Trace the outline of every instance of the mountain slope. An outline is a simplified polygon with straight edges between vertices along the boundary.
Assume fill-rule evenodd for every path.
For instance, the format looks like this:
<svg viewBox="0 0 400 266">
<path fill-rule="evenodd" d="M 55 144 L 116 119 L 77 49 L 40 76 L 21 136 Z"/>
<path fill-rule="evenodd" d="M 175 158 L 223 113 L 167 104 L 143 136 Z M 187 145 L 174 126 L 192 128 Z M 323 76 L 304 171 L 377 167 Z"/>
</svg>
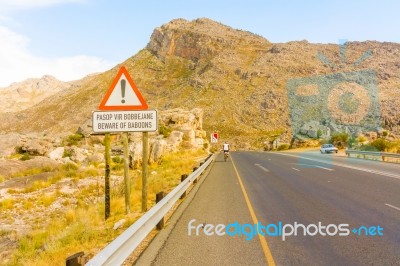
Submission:
<svg viewBox="0 0 400 266">
<path fill-rule="evenodd" d="M 39 79 L 28 79 L 22 82 L 14 83 L 8 87 L 4 88 L 0 88 L 1 97 L 0 100 L 0 113 L 11 112 L 15 112 L 23 110 L 28 108 L 38 103 L 48 97 L 60 91 L 68 89 L 71 85 L 68 83 L 60 81 L 55 78 L 51 76 L 46 75 Z"/>
<path fill-rule="evenodd" d="M 200 107 L 205 110 L 204 125 L 206 130 L 218 130 L 223 138 L 234 139 L 240 143 L 259 147 L 269 136 L 283 134 L 281 138 L 285 141 L 290 141 L 291 133 L 286 86 L 286 82 L 293 78 L 315 76 L 344 71 L 354 71 L 362 69 L 372 69 L 377 73 L 380 103 L 383 122 L 394 130 L 400 122 L 400 113 L 398 107 L 400 103 L 400 45 L 395 43 L 381 43 L 372 41 L 347 43 L 346 64 L 335 69 L 319 60 L 317 54 L 322 52 L 332 64 L 341 65 L 339 46 L 335 44 L 312 44 L 305 41 L 273 44 L 262 37 L 248 32 L 234 29 L 208 19 L 199 19 L 192 21 L 177 19 L 155 29 L 147 46 L 137 54 L 121 63 L 126 67 L 151 108 L 161 110 L 179 107 L 191 108 Z M 21 132 L 51 132 L 74 131 L 91 116 L 91 112 L 95 110 L 118 70 L 119 65 L 109 71 L 88 77 L 74 84 L 74 87 L 49 97 L 36 106 L 22 112 L 1 116 L 0 132 L 16 131 Z M 353 64 L 366 50 L 371 50 L 373 55 L 357 66 Z"/>
</svg>

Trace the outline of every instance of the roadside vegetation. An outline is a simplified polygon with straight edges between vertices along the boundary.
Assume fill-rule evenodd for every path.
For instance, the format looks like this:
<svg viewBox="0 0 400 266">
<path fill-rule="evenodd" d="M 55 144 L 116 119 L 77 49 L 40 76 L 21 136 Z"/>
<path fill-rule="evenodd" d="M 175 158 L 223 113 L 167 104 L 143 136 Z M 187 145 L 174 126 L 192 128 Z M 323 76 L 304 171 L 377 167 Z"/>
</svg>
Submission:
<svg viewBox="0 0 400 266">
<path fill-rule="evenodd" d="M 374 151 L 394 153 L 400 153 L 400 139 L 389 138 L 389 133 L 386 131 L 381 131 L 377 136 L 373 138 L 364 136 L 366 135 L 352 136 L 345 132 L 336 132 L 332 134 L 330 138 L 326 139 L 320 138 L 321 134 L 318 134 L 318 137 L 314 139 L 310 138 L 303 140 L 301 144 L 298 148 L 308 147 L 311 148 L 319 148 L 323 144 L 332 144 L 340 149 L 352 149 L 366 151 Z M 291 149 L 297 149 L 286 143 L 281 143 L 277 147 L 273 146 L 271 150 L 277 150 L 279 151 Z M 272 143 L 275 139 L 270 142 Z"/>
<path fill-rule="evenodd" d="M 23 197 L 17 201 L 11 198 L 0 200 L 1 220 L 13 221 L 13 214 L 25 211 L 35 212 L 36 217 L 32 221 L 32 229 L 28 234 L 16 237 L 14 231 L 2 232 L 2 237 L 12 236 L 17 239 L 18 244 L 10 260 L 0 263 L 6 265 L 65 265 L 65 258 L 81 251 L 92 256 L 111 241 L 141 216 L 141 170 L 130 170 L 131 182 L 131 214 L 125 214 L 123 171 L 123 160 L 116 155 L 112 160 L 111 183 L 111 212 L 109 220 L 104 221 L 104 164 L 99 164 L 86 168 L 81 168 L 73 164 L 68 164 L 52 169 L 32 169 L 17 174 L 13 177 L 42 173 L 51 173 L 50 177 L 45 180 L 35 182 L 21 189 L 9 189 L 9 193 L 15 196 L 33 194 L 33 198 Z M 198 151 L 182 151 L 163 156 L 161 164 L 154 164 L 149 166 L 148 193 L 148 204 L 149 208 L 155 204 L 155 194 L 161 191 L 169 192 L 180 183 L 181 174 L 189 174 L 198 163 L 196 159 L 205 158 L 206 154 L 202 149 Z M 66 179 L 70 179 L 76 184 L 77 192 L 71 195 L 67 193 L 58 185 Z M 114 224 L 122 219 L 126 220 L 122 227 L 115 230 L 113 228 Z M 58 199 L 62 207 L 52 211 L 48 211 Z M 94 181 L 81 184 L 85 179 Z"/>
</svg>

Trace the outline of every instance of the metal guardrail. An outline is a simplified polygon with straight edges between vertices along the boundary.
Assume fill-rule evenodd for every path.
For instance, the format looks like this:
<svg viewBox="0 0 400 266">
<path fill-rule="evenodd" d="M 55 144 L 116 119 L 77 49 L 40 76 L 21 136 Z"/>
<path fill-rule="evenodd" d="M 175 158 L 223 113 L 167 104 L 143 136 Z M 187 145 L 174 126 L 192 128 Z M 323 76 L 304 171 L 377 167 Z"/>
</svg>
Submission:
<svg viewBox="0 0 400 266">
<path fill-rule="evenodd" d="M 194 180 L 198 178 L 214 159 L 214 155 L 211 155 L 200 167 L 191 174 L 168 194 L 158 203 L 154 206 L 133 224 L 96 255 L 87 263 L 84 265 L 88 266 L 111 265 L 121 265 L 132 253 L 139 245 L 142 241 L 156 226 L 159 221 L 164 217 L 177 201 L 186 191 Z"/>
<path fill-rule="evenodd" d="M 386 157 L 396 158 L 400 158 L 400 154 L 396 153 L 377 152 L 372 151 L 368 151 L 350 150 L 346 150 L 346 154 L 349 158 L 351 154 L 353 154 L 364 155 L 365 158 L 365 155 L 381 157 L 382 157 L 382 161 L 384 161 Z"/>
</svg>

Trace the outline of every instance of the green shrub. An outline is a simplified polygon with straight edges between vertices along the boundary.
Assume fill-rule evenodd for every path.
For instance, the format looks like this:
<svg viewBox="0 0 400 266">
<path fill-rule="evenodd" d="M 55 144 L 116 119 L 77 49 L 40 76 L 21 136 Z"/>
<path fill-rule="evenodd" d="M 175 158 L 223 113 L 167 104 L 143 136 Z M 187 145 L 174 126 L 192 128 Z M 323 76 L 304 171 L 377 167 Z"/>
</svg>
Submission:
<svg viewBox="0 0 400 266">
<path fill-rule="evenodd" d="M 371 146 L 377 149 L 375 150 L 382 151 L 386 151 L 392 147 L 392 143 L 384 139 L 379 138 L 370 143 L 370 147 Z"/>
<path fill-rule="evenodd" d="M 216 146 L 212 145 L 210 149 L 210 152 L 213 153 L 218 152 L 218 148 Z"/>
<path fill-rule="evenodd" d="M 334 133 L 331 137 L 331 143 L 340 148 L 344 148 L 347 147 L 348 142 L 349 138 L 349 135 L 347 133 L 343 132 L 336 132 L 338 133 Z"/>
<path fill-rule="evenodd" d="M 167 138 L 168 137 L 169 137 L 172 131 L 172 129 L 165 126 L 166 125 L 161 125 L 159 128 L 159 134 L 160 134 Z"/>
<path fill-rule="evenodd" d="M 119 171 L 123 169 L 124 165 L 124 159 L 118 156 L 116 156 L 112 158 L 111 169 L 117 171 Z"/>
<path fill-rule="evenodd" d="M 387 137 L 388 136 L 388 132 L 387 131 L 383 131 L 382 133 L 383 137 Z"/>
<path fill-rule="evenodd" d="M 112 161 L 115 163 L 119 164 L 123 163 L 123 158 L 118 157 L 120 156 L 116 156 L 112 158 Z"/>
<path fill-rule="evenodd" d="M 22 155 L 19 159 L 19 160 L 24 161 L 30 160 L 31 158 L 29 154 L 26 153 Z"/>
<path fill-rule="evenodd" d="M 366 140 L 367 142 L 367 138 L 364 136 L 359 136 L 358 138 L 358 142 L 361 143 L 365 142 Z"/>
<path fill-rule="evenodd" d="M 322 131 L 323 130 L 319 129 L 317 131 L 317 138 L 319 139 L 322 135 Z"/>
<path fill-rule="evenodd" d="M 62 155 L 63 158 L 70 157 L 72 156 L 71 151 L 70 151 L 66 149 L 64 149 L 63 156 Z"/>
<path fill-rule="evenodd" d="M 358 145 L 358 139 L 355 137 L 353 136 L 349 138 L 348 143 L 348 147 L 351 148 L 352 148 Z"/>
<path fill-rule="evenodd" d="M 203 149 L 207 150 L 209 146 L 209 142 L 208 144 L 207 142 L 203 144 Z"/>
<path fill-rule="evenodd" d="M 67 163 L 61 166 L 62 170 L 68 171 L 73 170 L 77 170 L 78 168 L 78 166 L 76 164 L 72 163 Z"/>
<path fill-rule="evenodd" d="M 288 150 L 290 146 L 289 144 L 280 144 L 277 149 L 279 151 L 284 150 Z"/>
<path fill-rule="evenodd" d="M 81 134 L 73 134 L 68 136 L 66 141 L 68 146 L 71 146 L 76 145 L 85 137 Z"/>
<path fill-rule="evenodd" d="M 61 168 L 65 171 L 65 175 L 68 177 L 74 177 L 76 174 L 76 170 L 77 172 L 78 166 L 76 164 L 70 163 L 66 163 L 68 164 L 64 164 Z"/>
<path fill-rule="evenodd" d="M 378 151 L 376 147 L 369 145 L 364 145 L 364 144 L 360 146 L 360 150 L 365 151 Z"/>
</svg>

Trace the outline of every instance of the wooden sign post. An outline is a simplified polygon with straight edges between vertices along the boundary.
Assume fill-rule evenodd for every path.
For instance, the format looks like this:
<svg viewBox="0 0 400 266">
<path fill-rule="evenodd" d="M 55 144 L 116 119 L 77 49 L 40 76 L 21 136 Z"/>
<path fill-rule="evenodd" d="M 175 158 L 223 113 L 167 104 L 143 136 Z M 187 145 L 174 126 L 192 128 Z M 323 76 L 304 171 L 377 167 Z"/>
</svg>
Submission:
<svg viewBox="0 0 400 266">
<path fill-rule="evenodd" d="M 109 218 L 110 214 L 110 181 L 111 147 L 110 133 L 122 133 L 124 160 L 124 178 L 125 206 L 126 214 L 130 214 L 130 191 L 131 185 L 129 171 L 129 145 L 128 132 L 143 132 L 143 154 L 142 163 L 143 167 L 142 184 L 142 211 L 147 211 L 147 183 L 148 171 L 147 167 L 149 155 L 148 132 L 157 130 L 157 112 L 154 110 L 148 110 L 148 106 L 143 97 L 130 76 L 126 68 L 122 66 L 103 98 L 99 106 L 99 111 L 92 112 L 92 121 L 93 131 L 97 133 L 105 133 L 105 139 L 104 141 L 105 149 L 105 219 Z"/>
</svg>

